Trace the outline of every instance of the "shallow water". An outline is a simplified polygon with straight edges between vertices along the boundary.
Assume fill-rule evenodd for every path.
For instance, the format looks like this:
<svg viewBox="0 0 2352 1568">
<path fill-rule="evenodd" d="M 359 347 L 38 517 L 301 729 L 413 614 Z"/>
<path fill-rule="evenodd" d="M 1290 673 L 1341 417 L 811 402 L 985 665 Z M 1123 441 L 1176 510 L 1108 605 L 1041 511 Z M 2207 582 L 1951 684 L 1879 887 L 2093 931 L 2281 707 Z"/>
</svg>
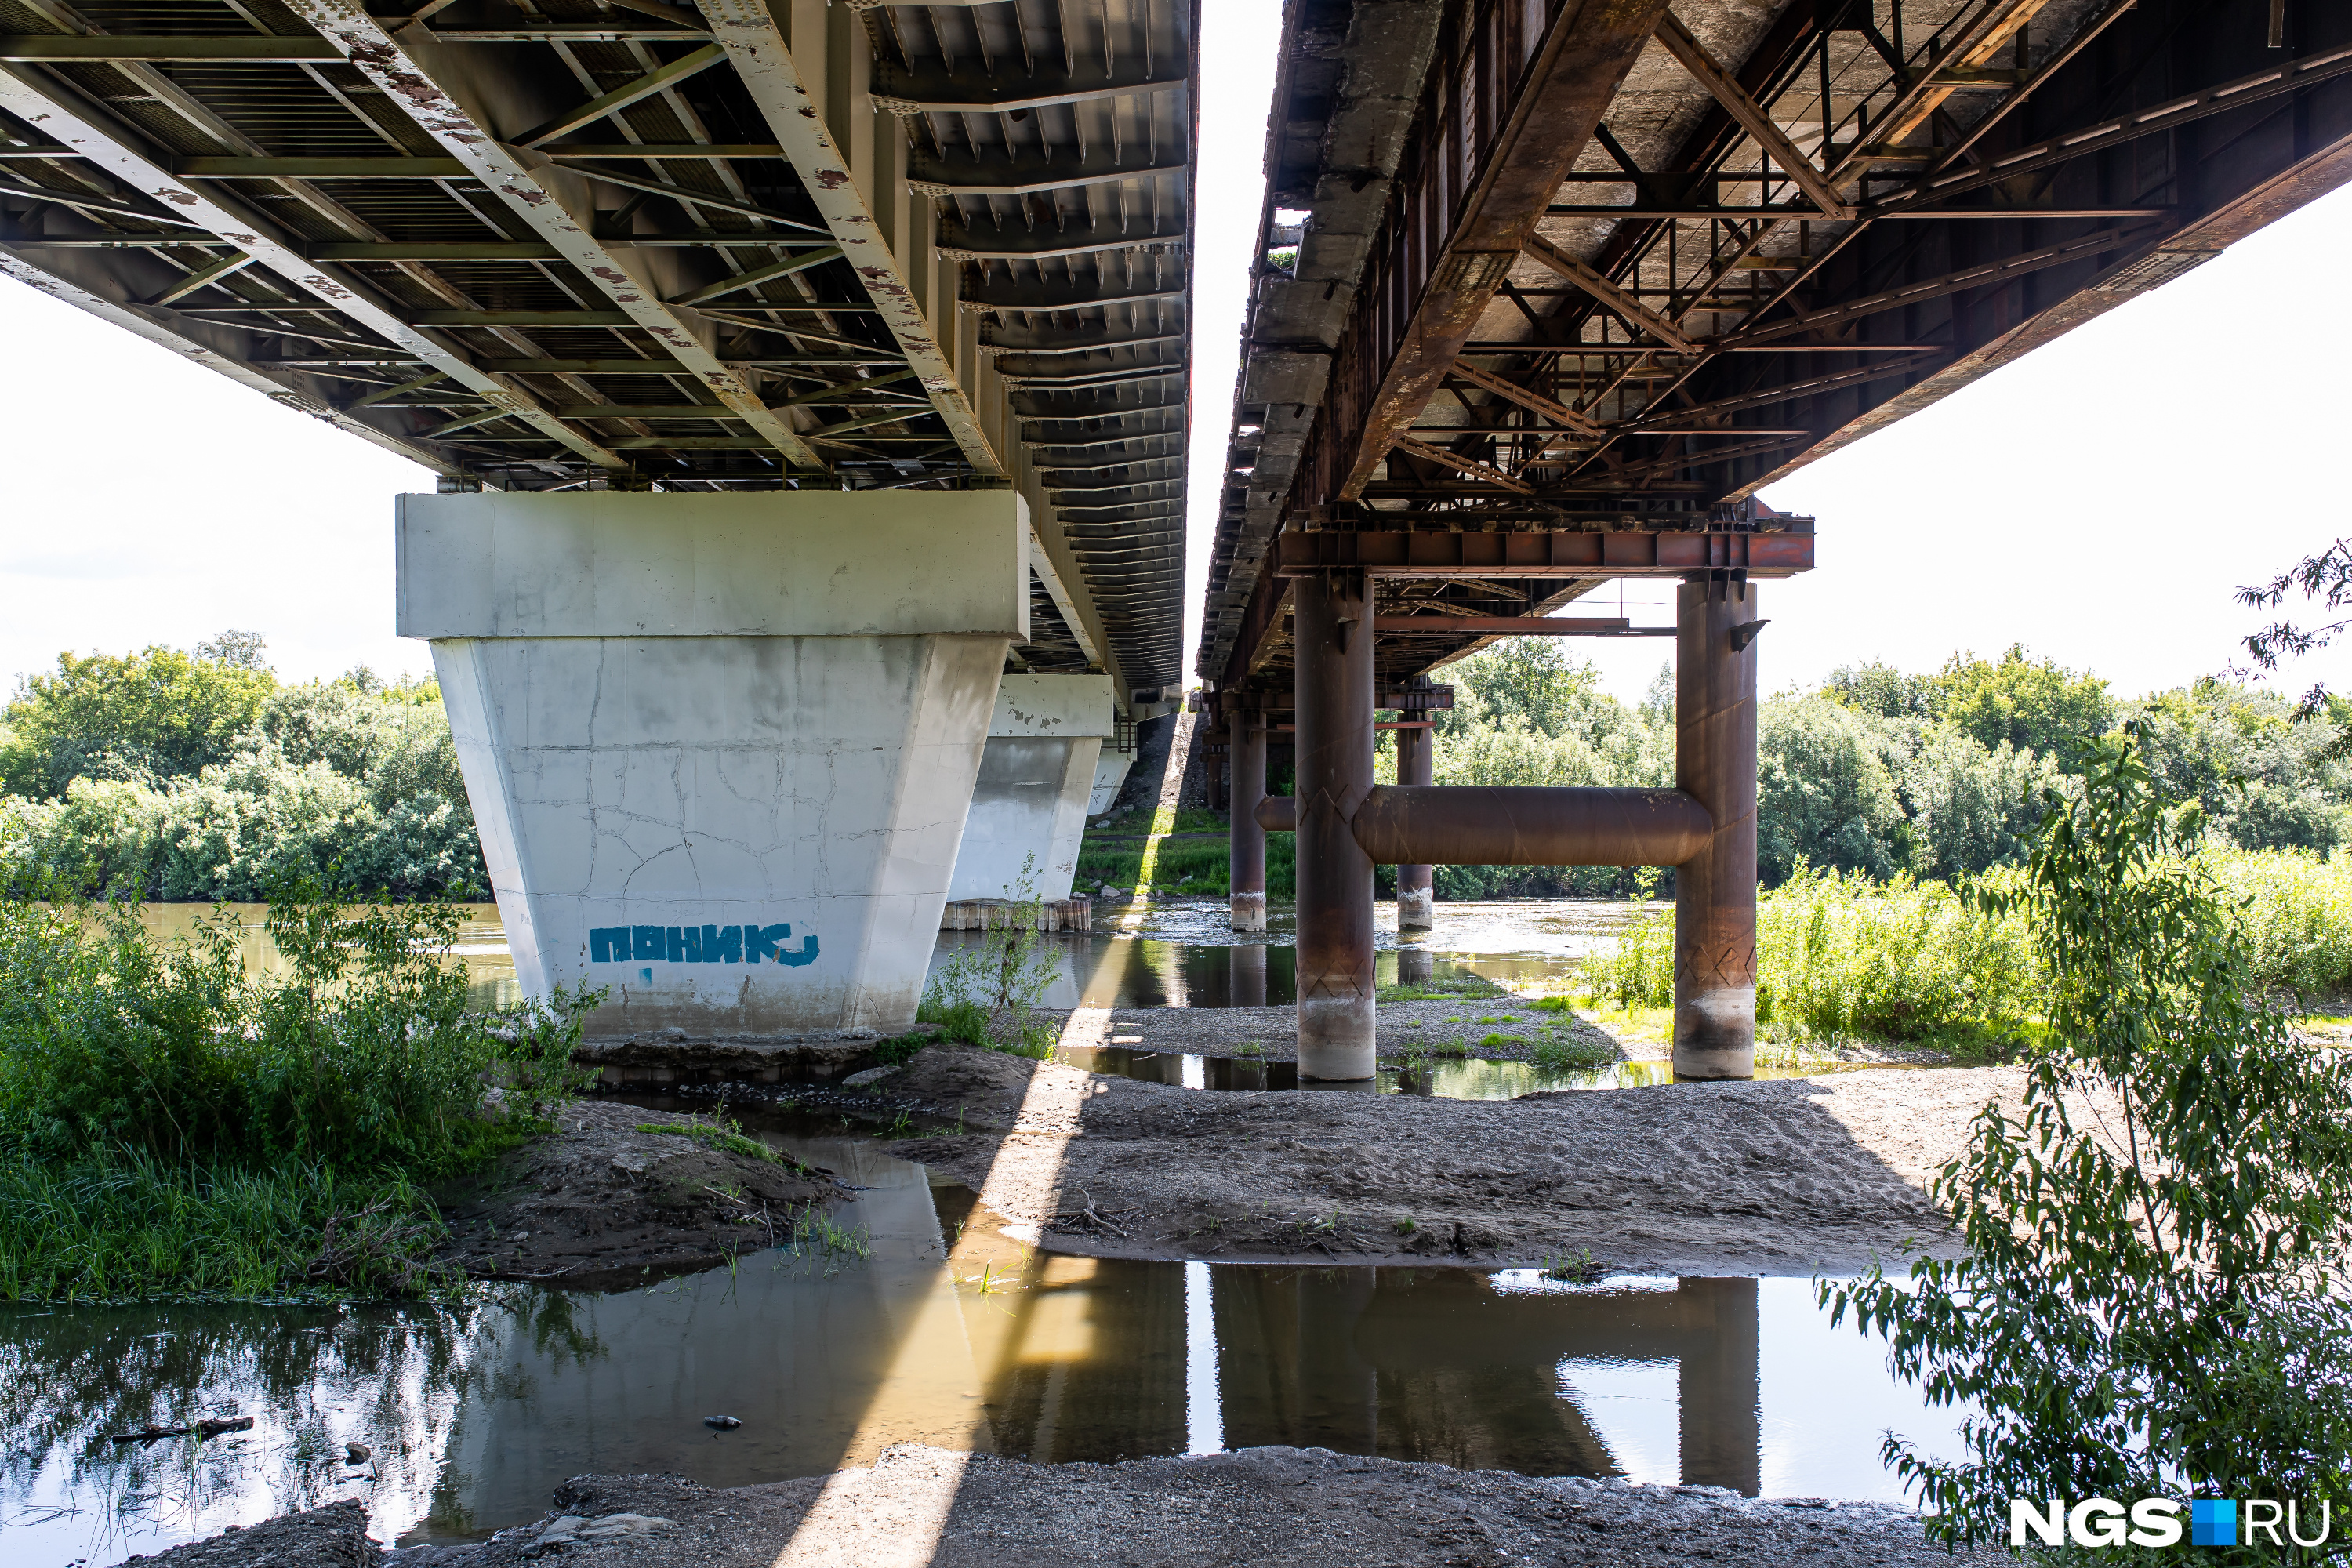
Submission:
<svg viewBox="0 0 2352 1568">
<path fill-rule="evenodd" d="M 1526 1472 L 1710 1482 L 1763 1494 L 1898 1498 L 1876 1455 L 1887 1426 L 1949 1451 L 1956 1415 L 1929 1409 L 1887 1373 L 1880 1346 L 1827 1323 L 1803 1279 L 1614 1279 L 1593 1287 L 1560 1284 L 1536 1269 L 1300 1268 L 1097 1260 L 1035 1252 L 955 1188 L 862 1140 L 773 1117 L 753 1131 L 832 1169 L 856 1189 L 836 1215 L 870 1257 L 750 1255 L 726 1269 L 604 1297 L 513 1288 L 462 1310 L 237 1306 L 0 1311 L 0 1407 L 9 1436 L 0 1469 L 0 1562 L 95 1567 L 278 1512 L 355 1495 L 370 1504 L 380 1539 L 466 1540 L 539 1517 L 560 1479 L 586 1471 L 664 1470 L 725 1486 L 824 1473 L 909 1440 L 1059 1461 L 1171 1455 L 1278 1443 Z M 234 1411 L 257 1417 L 251 1433 L 117 1447 L 107 1434 Z M 374 1451 L 367 1464 L 342 1462 L 352 1440 Z M 709 1415 L 739 1416 L 740 1430 L 713 1433 Z"/>
<path fill-rule="evenodd" d="M 1554 1070 L 1524 1061 L 1462 1058 L 1438 1059 L 1424 1067 L 1381 1068 L 1376 1082 L 1377 1092 L 1462 1100 L 1503 1100 L 1539 1091 L 1644 1088 L 1676 1084 L 1669 1061 L 1622 1061 L 1594 1068 Z M 1192 1089 L 1276 1090 L 1300 1089 L 1295 1063 L 1150 1051 L 1123 1047 L 1065 1047 L 1056 1050 L 1056 1059 L 1086 1070 Z M 1871 1064 L 1813 1063 L 1791 1067 L 1757 1066 L 1754 1075 L 1759 1079 L 1801 1078 L 1850 1070 L 1878 1070 Z M 1361 1084 L 1321 1086 L 1310 1082 L 1307 1087 L 1361 1091 Z"/>
<path fill-rule="evenodd" d="M 462 915 L 457 942 L 446 958 L 450 966 L 462 968 L 467 976 L 470 1001 L 478 1007 L 509 1005 L 523 999 L 499 910 L 495 903 L 457 905 Z M 229 904 L 221 907 L 236 922 L 239 954 L 249 976 L 280 976 L 290 967 L 267 930 L 267 904 Z M 141 922 L 158 938 L 166 941 L 193 935 L 200 924 L 213 918 L 214 905 L 195 903 L 149 903 L 140 909 Z"/>
</svg>

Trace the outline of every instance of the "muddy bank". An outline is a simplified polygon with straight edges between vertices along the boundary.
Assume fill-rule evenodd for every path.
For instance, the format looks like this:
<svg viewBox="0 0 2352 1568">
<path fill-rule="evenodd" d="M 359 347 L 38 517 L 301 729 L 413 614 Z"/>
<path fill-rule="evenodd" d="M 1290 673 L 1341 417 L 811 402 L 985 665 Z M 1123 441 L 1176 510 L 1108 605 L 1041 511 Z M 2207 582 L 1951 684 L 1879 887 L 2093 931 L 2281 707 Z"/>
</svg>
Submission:
<svg viewBox="0 0 2352 1568">
<path fill-rule="evenodd" d="M 981 1202 L 1057 1250 L 1112 1257 L 1389 1263 L 1538 1263 L 1587 1252 L 1609 1269 L 1663 1274 L 1779 1274 L 1853 1270 L 1916 1241 L 1942 1252 L 1953 1245 L 1945 1221 L 1921 1191 L 1928 1172 L 1961 1149 L 1970 1120 L 1989 1099 L 2017 1090 L 2017 1068 L 1916 1069 L 1464 1101 L 1344 1092 L 1189 1090 L 971 1049 L 932 1047 L 871 1087 L 880 1101 L 944 1119 L 950 1128 L 891 1149 L 981 1193 Z"/>
<path fill-rule="evenodd" d="M 1593 1568 L 1657 1568 L 1695 1559 L 1737 1559 L 1761 1568 L 1876 1568 L 1995 1560 L 1928 1545 L 1916 1517 L 1897 1508 L 1817 1500 L 1754 1500 L 1710 1487 L 1640 1487 L 1349 1457 L 1313 1448 L 1268 1447 L 1190 1458 L 1045 1466 L 911 1446 L 888 1449 L 870 1470 L 722 1490 L 670 1477 L 577 1477 L 558 1488 L 550 1518 L 473 1547 L 424 1548 L 382 1554 L 352 1530 L 348 1504 L 139 1561 L 187 1568 L 256 1568 L 284 1562 L 387 1564 L 394 1568 L 505 1568 L 577 1556 L 618 1568 L 968 1568 L 1151 1563 L 1160 1568 L 1225 1568 L 1237 1563 L 1308 1568 L 1417 1568 L 1433 1563 L 1493 1568 L 1531 1562 Z M 288 1558 L 271 1552 L 270 1531 L 331 1513 L 341 1529 L 340 1554 Z"/>
<path fill-rule="evenodd" d="M 562 1109 L 555 1131 L 511 1152 L 491 1171 L 437 1194 L 451 1234 L 436 1260 L 475 1277 L 524 1280 L 576 1289 L 614 1289 L 654 1276 L 705 1269 L 789 1238 L 795 1215 L 838 1194 L 831 1173 L 783 1158 L 761 1158 L 755 1144 L 728 1139 L 708 1121 L 621 1104 L 582 1100 Z"/>
</svg>

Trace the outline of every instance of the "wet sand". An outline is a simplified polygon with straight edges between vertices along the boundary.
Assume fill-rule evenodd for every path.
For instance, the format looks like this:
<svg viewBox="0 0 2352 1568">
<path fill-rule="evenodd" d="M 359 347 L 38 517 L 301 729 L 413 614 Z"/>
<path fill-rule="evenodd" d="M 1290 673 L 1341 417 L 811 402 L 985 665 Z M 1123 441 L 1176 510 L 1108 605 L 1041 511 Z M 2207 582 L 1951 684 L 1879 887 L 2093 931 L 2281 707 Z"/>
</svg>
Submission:
<svg viewBox="0 0 2352 1568">
<path fill-rule="evenodd" d="M 585 1099 L 555 1112 L 556 1130 L 509 1152 L 496 1166 L 438 1194 L 449 1232 L 436 1262 L 473 1278 L 522 1280 L 570 1289 L 618 1289 L 655 1278 L 710 1268 L 791 1237 L 796 1216 L 839 1195 L 830 1173 L 784 1161 L 751 1157 L 685 1133 L 683 1130 L 717 1131 L 698 1118 Z"/>
</svg>

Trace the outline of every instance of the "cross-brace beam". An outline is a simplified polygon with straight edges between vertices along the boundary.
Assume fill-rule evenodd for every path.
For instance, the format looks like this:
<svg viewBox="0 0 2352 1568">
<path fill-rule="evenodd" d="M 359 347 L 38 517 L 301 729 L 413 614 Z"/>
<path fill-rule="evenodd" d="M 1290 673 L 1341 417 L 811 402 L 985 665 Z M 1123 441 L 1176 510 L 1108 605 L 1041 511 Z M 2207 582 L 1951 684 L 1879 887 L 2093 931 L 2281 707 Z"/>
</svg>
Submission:
<svg viewBox="0 0 2352 1568">
<path fill-rule="evenodd" d="M 677 313 L 615 249 L 608 248 L 593 232 L 593 212 L 583 220 L 558 180 L 529 166 L 525 155 L 503 144 L 484 118 L 469 110 L 386 33 L 356 0 L 292 0 L 292 6 L 429 136 L 465 165 L 616 306 L 628 323 L 640 327 L 794 468 L 823 468 L 825 464 L 781 416 L 769 410 L 753 386 L 720 359 L 695 324 Z"/>
</svg>

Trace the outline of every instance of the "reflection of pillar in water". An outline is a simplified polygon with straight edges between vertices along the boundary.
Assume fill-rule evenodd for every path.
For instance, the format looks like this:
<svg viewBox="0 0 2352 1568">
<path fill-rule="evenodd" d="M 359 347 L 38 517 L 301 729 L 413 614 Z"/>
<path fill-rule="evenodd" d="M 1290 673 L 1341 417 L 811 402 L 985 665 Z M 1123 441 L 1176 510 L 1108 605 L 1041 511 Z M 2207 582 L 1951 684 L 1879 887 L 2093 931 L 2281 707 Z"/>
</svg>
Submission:
<svg viewBox="0 0 2352 1568">
<path fill-rule="evenodd" d="M 1397 949 L 1397 983 L 1402 986 L 1429 982 L 1433 973 L 1433 956 L 1429 950 L 1415 945 Z"/>
<path fill-rule="evenodd" d="M 1262 943 L 1235 944 L 1227 949 L 1229 1005 L 1239 1007 L 1261 1007 L 1266 1005 L 1266 949 Z"/>
<path fill-rule="evenodd" d="M 1678 1281 L 1678 1294 L 1706 1310 L 1691 1314 L 1702 1320 L 1711 1315 L 1713 1330 L 1693 1334 L 1679 1360 L 1680 1468 L 1683 1483 L 1727 1486 L 1747 1496 L 1760 1495 L 1758 1282 L 1752 1279 L 1685 1279 Z"/>
<path fill-rule="evenodd" d="M 1399 865 L 1396 869 L 1397 920 L 1399 931 L 1428 930 L 1433 923 L 1433 868 L 1428 864 Z M 1433 784 L 1433 731 L 1426 728 L 1410 727 L 1395 730 L 1398 784 L 1402 786 L 1424 786 Z"/>
</svg>

